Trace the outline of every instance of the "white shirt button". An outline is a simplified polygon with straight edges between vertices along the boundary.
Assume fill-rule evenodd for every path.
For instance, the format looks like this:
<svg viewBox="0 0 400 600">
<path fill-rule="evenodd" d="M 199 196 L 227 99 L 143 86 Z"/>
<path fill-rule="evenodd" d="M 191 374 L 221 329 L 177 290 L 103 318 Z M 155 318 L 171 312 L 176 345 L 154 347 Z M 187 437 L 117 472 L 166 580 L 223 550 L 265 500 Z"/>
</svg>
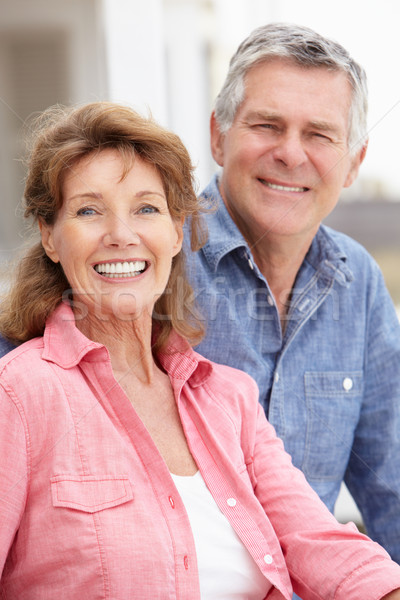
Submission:
<svg viewBox="0 0 400 600">
<path fill-rule="evenodd" d="M 235 498 L 228 498 L 227 501 L 228 506 L 232 507 L 236 506 L 237 502 Z"/>
<path fill-rule="evenodd" d="M 252 261 L 249 257 L 248 262 L 249 266 L 251 269 L 252 271 L 254 268 L 254 266 Z"/>
<path fill-rule="evenodd" d="M 349 377 L 345 377 L 342 383 L 342 384 L 345 391 L 349 391 L 351 390 L 353 386 L 353 382 L 351 378 Z"/>
<path fill-rule="evenodd" d="M 273 297 L 272 299 L 271 295 L 268 295 L 267 297 L 267 301 L 270 306 L 273 306 L 274 304 Z"/>
<path fill-rule="evenodd" d="M 268 554 L 264 556 L 264 562 L 267 564 L 272 564 L 273 560 L 272 556 Z"/>
<path fill-rule="evenodd" d="M 275 373 L 274 378 L 274 380 L 276 383 L 279 382 L 280 377 L 279 374 L 280 373 Z"/>
</svg>

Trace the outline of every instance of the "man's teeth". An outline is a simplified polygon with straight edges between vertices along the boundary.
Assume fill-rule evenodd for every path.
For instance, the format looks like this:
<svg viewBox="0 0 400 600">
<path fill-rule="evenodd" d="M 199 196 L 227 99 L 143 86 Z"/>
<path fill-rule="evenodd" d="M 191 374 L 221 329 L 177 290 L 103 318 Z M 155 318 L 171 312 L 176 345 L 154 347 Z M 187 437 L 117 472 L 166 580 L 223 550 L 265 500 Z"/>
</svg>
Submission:
<svg viewBox="0 0 400 600">
<path fill-rule="evenodd" d="M 269 188 L 280 191 L 291 192 L 303 192 L 307 191 L 308 188 L 304 187 L 296 187 L 284 186 L 271 183 L 267 182 L 264 180 L 262 180 Z"/>
<path fill-rule="evenodd" d="M 145 269 L 146 265 L 145 261 L 124 261 L 126 262 L 121 262 L 103 263 L 95 265 L 94 268 L 96 271 L 104 276 L 112 278 L 125 278 L 137 276 L 139 274 Z"/>
</svg>

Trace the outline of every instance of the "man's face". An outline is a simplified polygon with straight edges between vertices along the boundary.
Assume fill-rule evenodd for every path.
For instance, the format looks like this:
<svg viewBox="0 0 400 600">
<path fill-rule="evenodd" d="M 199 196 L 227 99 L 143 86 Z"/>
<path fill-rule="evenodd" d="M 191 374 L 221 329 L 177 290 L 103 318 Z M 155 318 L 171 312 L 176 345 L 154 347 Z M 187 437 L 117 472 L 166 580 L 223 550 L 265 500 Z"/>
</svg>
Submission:
<svg viewBox="0 0 400 600">
<path fill-rule="evenodd" d="M 348 121 L 351 98 L 351 88 L 346 76 L 342 72 L 329 71 L 325 68 L 303 68 L 290 61 L 274 59 L 254 66 L 245 77 L 245 95 L 231 127 L 225 134 L 221 134 L 213 116 L 211 122 L 211 143 L 214 158 L 223 169 L 220 179 L 221 194 L 232 217 L 255 251 L 262 241 L 288 237 L 302 245 L 310 243 L 322 220 L 332 211 L 338 200 L 342 188 L 350 186 L 356 176 L 366 148 L 350 157 L 348 145 Z"/>
</svg>

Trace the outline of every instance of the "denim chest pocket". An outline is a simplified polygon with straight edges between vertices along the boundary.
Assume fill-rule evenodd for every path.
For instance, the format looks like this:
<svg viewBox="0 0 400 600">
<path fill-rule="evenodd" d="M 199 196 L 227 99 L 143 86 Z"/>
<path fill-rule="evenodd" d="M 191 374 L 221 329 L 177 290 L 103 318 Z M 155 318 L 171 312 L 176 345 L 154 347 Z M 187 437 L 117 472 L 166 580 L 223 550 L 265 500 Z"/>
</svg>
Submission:
<svg viewBox="0 0 400 600">
<path fill-rule="evenodd" d="M 363 371 L 344 371 L 342 372 L 306 372 L 304 378 L 307 417 L 305 450 L 302 470 L 309 480 L 320 481 L 332 481 L 342 479 L 348 463 L 353 443 L 354 434 L 359 418 L 363 393 Z"/>
<path fill-rule="evenodd" d="M 133 496 L 132 489 L 129 480 L 126 476 L 111 476 L 107 475 L 103 476 L 85 476 L 65 474 L 55 476 L 50 478 L 52 499 L 52 503 L 54 507 L 64 507 L 88 513 L 93 513 L 123 504 L 132 500 Z"/>
</svg>

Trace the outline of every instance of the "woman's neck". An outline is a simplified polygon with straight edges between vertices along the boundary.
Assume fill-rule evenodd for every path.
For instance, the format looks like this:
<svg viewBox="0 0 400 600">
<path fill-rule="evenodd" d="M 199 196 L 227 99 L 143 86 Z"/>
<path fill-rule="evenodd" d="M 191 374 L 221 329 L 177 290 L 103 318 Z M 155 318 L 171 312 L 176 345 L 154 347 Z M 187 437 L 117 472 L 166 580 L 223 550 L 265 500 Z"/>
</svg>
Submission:
<svg viewBox="0 0 400 600">
<path fill-rule="evenodd" d="M 129 371 L 135 374 L 140 381 L 150 383 L 153 379 L 156 367 L 152 352 L 152 319 L 149 315 L 130 320 L 112 319 L 101 319 L 89 314 L 84 319 L 76 320 L 76 325 L 81 332 L 91 340 L 104 345 L 108 350 L 114 374 L 121 375 Z"/>
</svg>

